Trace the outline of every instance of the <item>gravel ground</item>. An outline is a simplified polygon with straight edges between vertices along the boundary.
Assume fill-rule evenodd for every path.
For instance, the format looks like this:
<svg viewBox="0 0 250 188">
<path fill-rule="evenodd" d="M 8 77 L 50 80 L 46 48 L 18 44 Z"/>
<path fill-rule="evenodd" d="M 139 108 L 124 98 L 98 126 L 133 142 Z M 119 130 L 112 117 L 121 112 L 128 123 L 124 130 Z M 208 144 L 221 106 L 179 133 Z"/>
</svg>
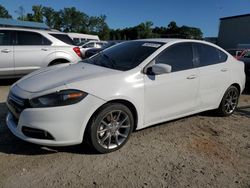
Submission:
<svg viewBox="0 0 250 188">
<path fill-rule="evenodd" d="M 89 148 L 85 145 L 81 145 L 72 147 L 54 148 L 42 147 L 24 142 L 14 137 L 6 127 L 5 118 L 7 111 L 5 104 L 6 97 L 11 83 L 0 83 L 0 187 L 117 187 L 221 187 L 241 187 L 250 188 L 250 91 L 241 96 L 239 107 L 235 114 L 227 118 L 215 117 L 210 113 L 204 113 L 155 126 L 133 133 L 128 143 L 120 150 L 113 153 L 102 155 L 96 154 Z"/>
</svg>

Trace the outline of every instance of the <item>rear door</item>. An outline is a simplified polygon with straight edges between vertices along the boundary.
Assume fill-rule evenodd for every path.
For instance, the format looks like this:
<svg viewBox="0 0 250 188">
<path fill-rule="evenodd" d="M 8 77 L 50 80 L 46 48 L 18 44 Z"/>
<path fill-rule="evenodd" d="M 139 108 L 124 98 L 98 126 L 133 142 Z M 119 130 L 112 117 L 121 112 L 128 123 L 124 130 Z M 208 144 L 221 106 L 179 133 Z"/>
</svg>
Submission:
<svg viewBox="0 0 250 188">
<path fill-rule="evenodd" d="M 44 63 L 46 63 L 46 59 L 49 55 L 51 52 L 51 41 L 50 41 L 46 38 L 40 34 L 35 32 L 21 31 L 16 31 L 16 42 L 14 47 L 15 55 L 14 53 L 15 67 L 15 74 L 18 75 L 24 75 L 29 73 L 42 67 L 44 67 Z"/>
<path fill-rule="evenodd" d="M 200 75 L 200 82 L 198 98 L 199 108 L 201 109 L 214 108 L 218 107 L 221 99 L 228 86 L 229 86 L 230 76 L 229 66 L 227 62 L 227 55 L 220 50 L 212 46 L 205 44 L 199 43 L 195 43 L 194 46 L 196 56 L 196 60 L 198 63 Z"/>
<path fill-rule="evenodd" d="M 13 44 L 12 31 L 8 30 L 0 30 L 0 77 L 3 76 L 13 76 L 14 74 L 14 59 Z"/>
</svg>

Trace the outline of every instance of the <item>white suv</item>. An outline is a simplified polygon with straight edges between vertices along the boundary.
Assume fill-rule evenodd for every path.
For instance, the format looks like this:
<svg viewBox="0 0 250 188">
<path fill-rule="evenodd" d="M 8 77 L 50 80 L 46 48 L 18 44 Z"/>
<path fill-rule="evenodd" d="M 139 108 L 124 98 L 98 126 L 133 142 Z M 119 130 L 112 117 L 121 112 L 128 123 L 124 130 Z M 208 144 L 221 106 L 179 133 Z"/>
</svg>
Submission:
<svg viewBox="0 0 250 188">
<path fill-rule="evenodd" d="M 62 63 L 75 63 L 81 60 L 81 56 L 79 47 L 74 46 L 72 39 L 66 34 L 59 32 L 52 31 L 48 30 L 44 30 L 16 28 L 5 28 L 0 28 L 0 78 L 5 78 L 20 77 L 31 72 L 40 68 Z"/>
</svg>

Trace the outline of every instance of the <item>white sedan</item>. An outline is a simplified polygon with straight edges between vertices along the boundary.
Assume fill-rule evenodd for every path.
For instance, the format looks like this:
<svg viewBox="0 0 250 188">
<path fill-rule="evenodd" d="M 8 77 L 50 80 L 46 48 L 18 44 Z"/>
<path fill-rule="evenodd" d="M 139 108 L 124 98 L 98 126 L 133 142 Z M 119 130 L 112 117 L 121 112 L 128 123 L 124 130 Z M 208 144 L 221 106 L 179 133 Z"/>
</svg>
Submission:
<svg viewBox="0 0 250 188">
<path fill-rule="evenodd" d="M 232 114 L 237 106 L 239 97 L 245 86 L 244 64 L 233 57 L 224 50 L 217 46 L 203 41 L 175 39 L 146 39 L 121 43 L 102 52 L 82 62 L 72 65 L 60 65 L 43 69 L 32 73 L 21 79 L 11 87 L 7 102 L 9 110 L 7 117 L 7 125 L 14 135 L 26 141 L 38 144 L 52 146 L 62 146 L 80 144 L 85 138 L 99 153 L 106 153 L 119 149 L 127 142 L 132 131 L 141 129 L 159 123 L 179 118 L 204 111 L 215 109 L 221 116 L 228 116 Z"/>
</svg>

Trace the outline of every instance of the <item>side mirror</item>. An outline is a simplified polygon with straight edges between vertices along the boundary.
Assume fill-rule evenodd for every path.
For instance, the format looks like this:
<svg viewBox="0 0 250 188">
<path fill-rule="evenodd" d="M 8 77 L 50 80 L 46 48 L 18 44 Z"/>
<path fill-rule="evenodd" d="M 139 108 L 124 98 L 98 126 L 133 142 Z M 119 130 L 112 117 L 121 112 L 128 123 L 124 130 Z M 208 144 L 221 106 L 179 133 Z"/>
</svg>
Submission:
<svg viewBox="0 0 250 188">
<path fill-rule="evenodd" d="M 156 64 L 152 65 L 150 68 L 149 66 L 147 72 L 150 74 L 159 75 L 169 73 L 171 73 L 172 69 L 173 68 L 169 65 L 165 64 Z"/>
</svg>

